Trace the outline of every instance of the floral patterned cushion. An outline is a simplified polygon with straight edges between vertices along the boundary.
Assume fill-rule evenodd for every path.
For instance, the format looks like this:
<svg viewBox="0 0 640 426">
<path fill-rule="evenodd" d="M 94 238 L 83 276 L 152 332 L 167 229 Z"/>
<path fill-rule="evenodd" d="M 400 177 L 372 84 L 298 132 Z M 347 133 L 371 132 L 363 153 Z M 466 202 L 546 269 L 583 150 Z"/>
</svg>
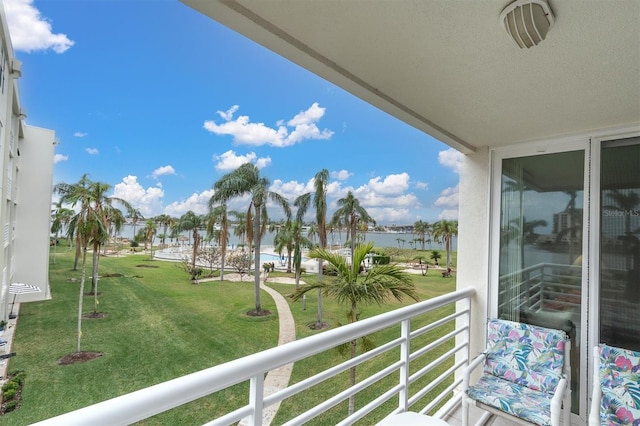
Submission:
<svg viewBox="0 0 640 426">
<path fill-rule="evenodd" d="M 640 425 L 640 352 L 613 347 L 601 344 L 599 348 L 600 377 L 602 393 L 600 415 L 602 425 L 631 425 L 636 426 Z"/>
<path fill-rule="evenodd" d="M 488 322 L 488 341 L 484 373 L 500 378 L 536 391 L 553 394 L 562 376 L 562 371 L 564 363 L 564 347 L 567 337 L 563 331 L 539 327 L 505 320 L 493 319 Z"/>
<path fill-rule="evenodd" d="M 477 384 L 471 387 L 467 390 L 467 394 L 475 400 L 532 423 L 542 426 L 546 426 L 551 425 L 550 410 L 552 395 L 544 392 L 535 391 L 528 388 L 494 376 L 488 375 L 483 375 Z"/>
</svg>

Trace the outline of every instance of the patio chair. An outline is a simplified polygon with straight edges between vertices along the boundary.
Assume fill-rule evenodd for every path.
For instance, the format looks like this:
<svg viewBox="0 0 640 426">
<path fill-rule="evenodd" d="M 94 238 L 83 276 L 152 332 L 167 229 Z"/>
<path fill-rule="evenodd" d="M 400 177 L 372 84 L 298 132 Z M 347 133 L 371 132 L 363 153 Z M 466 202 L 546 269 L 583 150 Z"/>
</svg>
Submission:
<svg viewBox="0 0 640 426">
<path fill-rule="evenodd" d="M 560 425 L 561 412 L 564 412 L 564 425 L 569 425 L 571 401 L 570 394 L 570 343 L 565 331 L 492 318 L 488 323 L 487 333 L 488 339 L 486 351 L 474 359 L 464 371 L 463 375 L 462 422 L 463 426 L 469 426 L 469 406 L 474 405 L 488 412 L 481 420 L 498 415 L 507 418 L 515 424 L 549 426 Z M 470 374 L 481 364 L 484 368 L 479 380 L 475 385 L 470 385 Z"/>
<path fill-rule="evenodd" d="M 600 344 L 594 348 L 594 383 L 589 418 L 589 425 L 635 425 L 640 424 L 640 352 L 609 346 L 605 344 Z"/>
</svg>

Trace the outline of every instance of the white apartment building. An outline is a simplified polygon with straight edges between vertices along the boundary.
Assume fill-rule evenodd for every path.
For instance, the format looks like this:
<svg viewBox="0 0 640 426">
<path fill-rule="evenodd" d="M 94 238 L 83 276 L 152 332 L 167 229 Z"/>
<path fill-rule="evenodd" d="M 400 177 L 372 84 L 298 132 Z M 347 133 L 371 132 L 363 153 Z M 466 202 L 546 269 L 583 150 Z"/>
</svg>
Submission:
<svg viewBox="0 0 640 426">
<path fill-rule="evenodd" d="M 2 172 L 0 179 L 0 191 L 3 201 L 0 205 L 0 245 L 2 252 L 0 259 L 1 282 L 0 293 L 0 320 L 8 320 L 15 297 L 10 291 L 11 283 L 22 283 L 40 287 L 40 292 L 15 296 L 16 303 L 50 298 L 48 274 L 48 264 L 54 146 L 55 136 L 54 131 L 25 125 L 26 114 L 19 97 L 18 82 L 21 75 L 21 63 L 16 59 L 11 42 L 4 9 L 0 3 L 0 164 Z"/>
</svg>

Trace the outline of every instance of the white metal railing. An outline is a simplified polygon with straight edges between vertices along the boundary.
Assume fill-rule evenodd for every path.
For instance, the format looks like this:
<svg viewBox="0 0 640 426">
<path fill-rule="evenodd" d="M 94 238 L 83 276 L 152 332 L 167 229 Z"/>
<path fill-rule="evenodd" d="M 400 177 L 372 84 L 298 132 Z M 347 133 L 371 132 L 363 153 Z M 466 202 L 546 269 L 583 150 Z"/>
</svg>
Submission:
<svg viewBox="0 0 640 426">
<path fill-rule="evenodd" d="M 226 413 L 206 424 L 214 426 L 234 424 L 244 419 L 244 425 L 261 425 L 265 408 L 294 396 L 314 386 L 322 386 L 325 381 L 362 363 L 385 354 L 391 361 L 368 377 L 309 408 L 304 408 L 283 424 L 298 425 L 321 415 L 327 410 L 393 373 L 399 373 L 397 382 L 350 415 L 335 423 L 347 425 L 365 417 L 383 403 L 395 397 L 397 401 L 385 415 L 410 410 L 442 417 L 459 402 L 460 371 L 469 363 L 469 343 L 470 299 L 476 291 L 467 288 L 330 330 L 137 391 L 43 421 L 36 425 L 57 425 L 130 424 L 241 383 L 250 382 L 248 404 Z M 399 325 L 398 336 L 373 349 L 264 397 L 264 377 L 270 371 L 315 355 L 356 339 Z M 444 307 L 450 307 L 445 314 L 424 325 L 425 315 Z M 388 356 L 391 350 L 399 351 L 399 356 Z M 437 386 L 445 388 L 434 396 L 434 390 Z M 439 347 L 437 354 L 430 352 Z"/>
</svg>

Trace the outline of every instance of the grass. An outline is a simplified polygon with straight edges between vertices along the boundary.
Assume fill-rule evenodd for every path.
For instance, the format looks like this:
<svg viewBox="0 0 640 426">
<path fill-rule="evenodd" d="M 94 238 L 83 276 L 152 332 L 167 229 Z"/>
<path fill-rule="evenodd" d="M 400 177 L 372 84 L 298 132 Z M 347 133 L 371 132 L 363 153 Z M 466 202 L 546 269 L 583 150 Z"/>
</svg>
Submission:
<svg viewBox="0 0 640 426">
<path fill-rule="evenodd" d="M 65 366 L 55 364 L 58 358 L 75 351 L 77 312 L 80 271 L 72 271 L 73 253 L 58 248 L 56 263 L 50 265 L 50 278 L 53 300 L 22 304 L 13 349 L 18 355 L 10 361 L 9 371 L 21 369 L 27 374 L 21 408 L 0 418 L 0 424 L 23 425 L 28 424 L 272 347 L 277 344 L 277 314 L 266 317 L 249 317 L 244 314 L 254 306 L 253 282 L 208 282 L 194 285 L 175 263 L 148 260 L 148 256 L 102 257 L 100 264 L 101 275 L 123 273 L 123 277 L 103 278 L 99 281 L 100 300 L 99 311 L 109 314 L 103 319 L 83 320 L 82 350 L 103 352 L 104 356 L 90 362 Z M 142 422 L 149 425 L 203 423 L 247 402 L 247 384 L 242 384 L 223 392 L 204 398 Z M 278 424 L 304 407 L 316 404 L 348 383 L 347 377 L 338 377 L 325 385 L 284 402 L 274 424 Z M 292 381 L 298 381 L 345 358 L 334 350 L 295 364 Z M 431 272 L 427 277 L 414 275 L 419 294 L 424 299 L 452 291 L 456 282 Z M 307 296 L 307 309 L 303 311 L 300 302 L 291 305 L 297 326 L 297 339 L 317 333 L 304 325 L 316 319 L 316 295 Z M 334 326 L 339 322 L 345 323 L 346 308 L 324 298 L 324 320 Z M 411 302 L 362 307 L 362 317 L 369 317 Z M 342 418 L 346 409 L 338 407 L 314 424 L 336 424 L 336 416 Z M 263 307 L 275 313 L 275 306 L 268 294 L 262 293 Z M 374 338 L 378 344 L 391 338 L 393 330 L 379 332 Z M 284 295 L 292 292 L 292 285 L 269 284 Z M 379 364 L 371 363 L 358 369 L 363 374 L 380 369 Z M 93 311 L 93 297 L 84 297 L 85 312 Z M 358 405 L 369 398 L 358 396 Z M 305 275 L 302 279 L 313 280 L 315 276 Z M 432 313 L 437 318 L 443 313 Z"/>
</svg>

